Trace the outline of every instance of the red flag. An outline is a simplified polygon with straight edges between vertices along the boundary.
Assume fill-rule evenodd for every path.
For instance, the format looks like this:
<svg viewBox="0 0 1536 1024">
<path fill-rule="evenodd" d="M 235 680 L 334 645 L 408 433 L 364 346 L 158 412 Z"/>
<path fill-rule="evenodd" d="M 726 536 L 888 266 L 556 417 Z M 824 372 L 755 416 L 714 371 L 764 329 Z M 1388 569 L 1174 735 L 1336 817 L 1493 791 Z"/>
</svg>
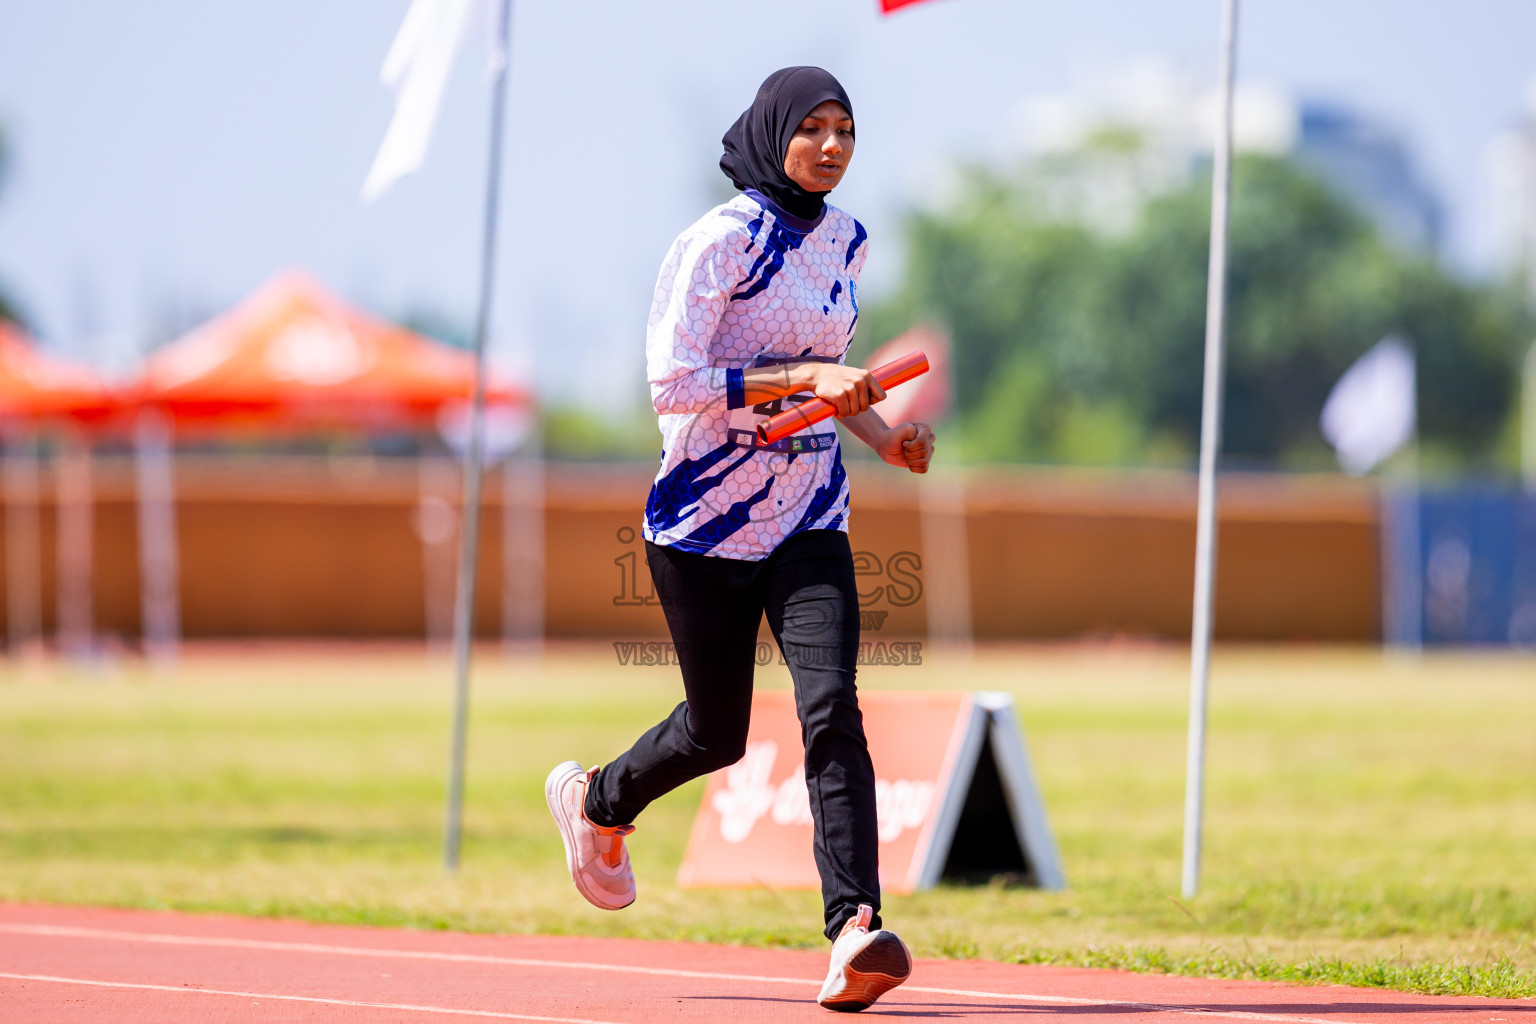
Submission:
<svg viewBox="0 0 1536 1024">
<path fill-rule="evenodd" d="M 947 414 L 951 406 L 953 389 L 950 371 L 949 341 L 944 332 L 934 326 L 920 325 L 893 339 L 872 353 L 867 362 L 868 366 L 878 366 L 919 349 L 927 355 L 930 366 L 930 372 L 889 392 L 887 398 L 874 407 L 889 425 L 910 421 L 938 422 Z"/>
<path fill-rule="evenodd" d="M 883 13 L 889 14 L 900 8 L 918 3 L 925 2 L 925 0 L 880 0 Z"/>
</svg>

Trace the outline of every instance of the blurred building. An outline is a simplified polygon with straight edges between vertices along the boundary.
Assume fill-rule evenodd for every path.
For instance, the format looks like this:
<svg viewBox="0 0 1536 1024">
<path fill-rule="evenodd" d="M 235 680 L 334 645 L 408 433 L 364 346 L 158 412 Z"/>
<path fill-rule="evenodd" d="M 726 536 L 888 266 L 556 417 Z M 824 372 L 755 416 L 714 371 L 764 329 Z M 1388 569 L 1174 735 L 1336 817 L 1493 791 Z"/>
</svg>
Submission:
<svg viewBox="0 0 1536 1024">
<path fill-rule="evenodd" d="M 1017 124 L 1026 147 L 1044 169 L 1062 168 L 1056 190 L 1060 197 L 1108 228 L 1128 224 L 1146 193 L 1174 186 L 1209 163 L 1218 110 L 1218 96 L 1213 89 L 1163 61 L 1148 58 L 1094 79 L 1078 91 L 1030 98 L 1021 105 Z M 1393 126 L 1338 100 L 1300 99 L 1271 84 L 1239 80 L 1235 90 L 1233 136 L 1236 150 L 1287 156 L 1311 170 L 1368 217 L 1389 241 L 1402 247 L 1435 251 L 1442 240 L 1441 202 L 1423 178 L 1404 136 Z"/>
<path fill-rule="evenodd" d="M 1489 147 L 1488 166 L 1495 217 L 1495 241 L 1499 267 L 1520 272 L 1526 281 L 1529 293 L 1536 300 L 1536 76 L 1527 87 L 1523 113 L 1518 121 L 1495 138 Z"/>
<path fill-rule="evenodd" d="M 1297 105 L 1298 128 L 1291 154 L 1301 164 L 1310 169 L 1370 217 L 1387 240 L 1406 248 L 1436 252 L 1442 237 L 1442 213 L 1440 203 L 1421 178 L 1403 137 L 1389 126 L 1339 103 L 1308 101 Z"/>
<path fill-rule="evenodd" d="M 1526 87 L 1524 110 L 1515 124 L 1494 138 L 1488 150 L 1488 165 L 1495 219 L 1496 258 L 1499 269 L 1520 276 L 1532 303 L 1536 305 L 1536 75 Z M 1523 366 L 1521 449 L 1522 475 L 1529 489 L 1536 492 L 1536 341 L 1527 351 Z"/>
</svg>

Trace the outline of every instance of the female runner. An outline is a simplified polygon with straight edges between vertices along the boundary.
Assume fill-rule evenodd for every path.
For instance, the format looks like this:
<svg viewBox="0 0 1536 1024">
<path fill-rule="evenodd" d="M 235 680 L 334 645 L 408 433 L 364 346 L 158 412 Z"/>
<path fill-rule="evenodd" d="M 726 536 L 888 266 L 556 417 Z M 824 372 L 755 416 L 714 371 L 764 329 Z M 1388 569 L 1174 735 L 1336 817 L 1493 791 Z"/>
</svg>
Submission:
<svg viewBox="0 0 1536 1024">
<path fill-rule="evenodd" d="M 870 406 L 885 395 L 868 371 L 842 365 L 858 318 L 857 280 L 868 253 L 864 227 L 824 198 L 842 180 L 855 146 L 852 105 L 836 78 L 818 67 L 791 67 L 768 76 L 752 104 L 726 133 L 720 166 L 742 194 L 711 211 L 676 239 L 661 268 L 647 329 L 647 372 L 663 439 L 661 465 L 646 505 L 644 531 L 648 563 L 681 666 L 686 701 L 601 770 L 567 762 L 554 768 L 546 783 L 547 799 L 564 841 L 570 873 L 581 895 L 600 908 L 620 910 L 636 898 L 625 841 L 642 809 L 669 790 L 741 759 L 747 740 L 758 628 L 764 612 L 794 681 L 828 938 L 833 940 L 831 967 L 818 1002 L 834 1010 L 862 1010 L 910 975 L 911 957 L 898 936 L 880 928 L 875 776 L 864 736 L 855 687 L 860 614 L 847 528 L 848 487 L 835 428 L 815 426 L 767 447 L 758 441 L 754 427 L 785 404 L 817 396 L 835 405 L 840 422 L 890 464 L 926 473 L 935 443 L 927 423 L 887 425 Z"/>
</svg>

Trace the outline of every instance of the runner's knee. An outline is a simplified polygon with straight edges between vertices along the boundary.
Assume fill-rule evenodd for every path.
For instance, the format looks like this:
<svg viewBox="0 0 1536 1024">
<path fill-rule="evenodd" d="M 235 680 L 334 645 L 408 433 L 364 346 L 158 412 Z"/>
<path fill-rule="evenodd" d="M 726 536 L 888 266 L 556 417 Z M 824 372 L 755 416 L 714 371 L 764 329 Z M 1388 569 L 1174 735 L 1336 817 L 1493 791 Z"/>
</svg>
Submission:
<svg viewBox="0 0 1536 1024">
<path fill-rule="evenodd" d="M 707 729 L 698 728 L 696 719 L 690 719 L 689 737 L 695 748 L 694 758 L 707 771 L 714 771 L 736 763 L 745 755 L 749 718 L 744 716 L 740 722 L 718 723 Z"/>
</svg>

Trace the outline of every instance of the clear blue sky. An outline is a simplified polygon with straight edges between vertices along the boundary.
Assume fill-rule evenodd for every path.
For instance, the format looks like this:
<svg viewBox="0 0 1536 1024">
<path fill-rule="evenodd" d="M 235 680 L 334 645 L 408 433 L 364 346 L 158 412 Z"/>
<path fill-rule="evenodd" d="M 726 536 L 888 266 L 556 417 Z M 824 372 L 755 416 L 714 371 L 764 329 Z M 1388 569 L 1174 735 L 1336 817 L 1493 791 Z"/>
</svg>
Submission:
<svg viewBox="0 0 1536 1024">
<path fill-rule="evenodd" d="M 352 299 L 391 315 L 426 310 L 467 323 L 474 305 L 487 104 L 482 50 L 468 50 L 452 84 L 427 166 L 370 208 L 356 194 L 393 109 L 377 73 L 408 0 L 52 1 L 0 5 L 0 117 L 9 129 L 15 164 L 0 200 L 0 276 L 55 346 L 120 359 L 171 308 L 219 308 L 284 266 L 306 266 Z M 877 294 L 897 279 L 899 210 L 922 195 L 948 162 L 1011 152 L 1013 113 L 1027 96 L 1071 90 L 1087 69 L 1160 55 L 1204 81 L 1215 81 L 1218 0 L 941 0 L 881 19 L 874 0 L 777 0 L 772 6 L 693 0 L 514 0 L 514 46 L 497 327 L 498 346 L 536 340 L 544 355 L 538 372 L 550 391 L 596 404 L 634 400 L 643 394 L 642 329 L 656 268 L 668 241 L 729 188 L 715 169 L 719 137 L 768 71 L 790 63 L 820 63 L 841 76 L 854 100 L 860 128 L 858 157 L 835 201 L 870 224 L 873 244 L 865 292 Z M 1517 116 L 1526 83 L 1536 71 L 1536 4 L 1521 0 L 1244 0 L 1239 73 L 1310 97 L 1342 100 L 1400 127 L 1449 209 L 1451 259 L 1476 267 L 1491 231 L 1482 156 L 1490 136 Z M 118 339 L 82 343 L 82 330 Z"/>
</svg>

